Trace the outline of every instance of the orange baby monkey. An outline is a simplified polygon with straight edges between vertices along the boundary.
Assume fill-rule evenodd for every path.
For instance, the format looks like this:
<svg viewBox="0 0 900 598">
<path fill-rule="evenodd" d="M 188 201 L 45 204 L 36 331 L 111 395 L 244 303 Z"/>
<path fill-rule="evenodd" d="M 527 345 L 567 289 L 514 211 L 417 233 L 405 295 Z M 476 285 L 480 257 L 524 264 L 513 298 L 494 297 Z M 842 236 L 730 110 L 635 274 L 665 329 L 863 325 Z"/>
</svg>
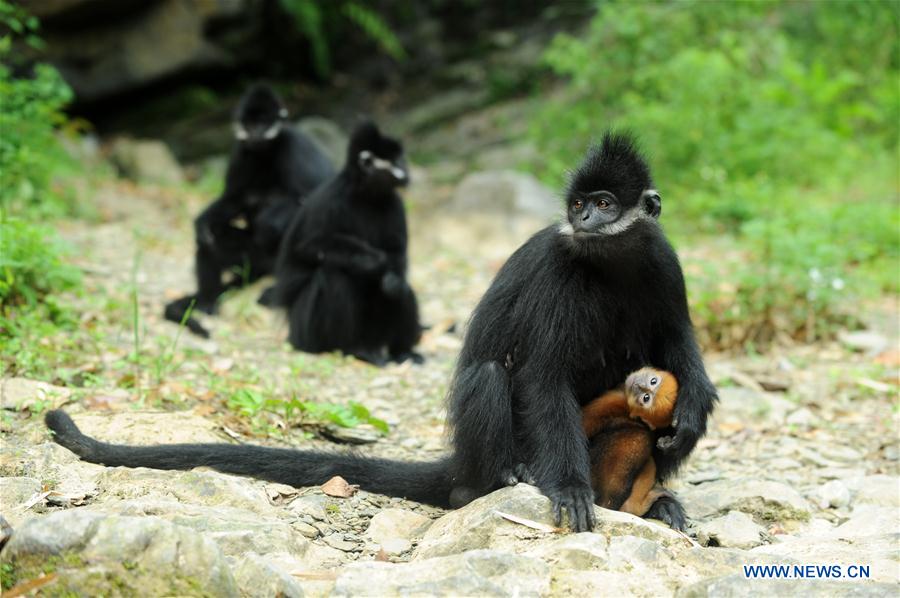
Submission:
<svg viewBox="0 0 900 598">
<path fill-rule="evenodd" d="M 596 504 L 603 507 L 644 516 L 659 497 L 672 495 L 656 482 L 656 466 L 651 454 L 656 439 L 653 430 L 670 427 L 679 386 L 673 374 L 667 371 L 646 367 L 631 373 L 621 388 L 609 391 L 583 408 L 583 427 L 589 441 L 592 481 Z"/>
</svg>

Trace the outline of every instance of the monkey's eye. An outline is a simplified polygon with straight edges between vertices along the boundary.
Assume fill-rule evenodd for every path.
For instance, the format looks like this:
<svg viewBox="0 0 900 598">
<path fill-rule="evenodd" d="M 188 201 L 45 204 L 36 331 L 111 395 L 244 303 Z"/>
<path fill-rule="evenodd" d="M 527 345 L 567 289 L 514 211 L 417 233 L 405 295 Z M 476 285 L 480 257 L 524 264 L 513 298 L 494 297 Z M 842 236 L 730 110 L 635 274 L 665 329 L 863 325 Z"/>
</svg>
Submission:
<svg viewBox="0 0 900 598">
<path fill-rule="evenodd" d="M 600 199 L 597 203 L 598 207 L 602 210 L 609 208 L 610 204 L 610 202 L 605 199 Z"/>
<path fill-rule="evenodd" d="M 650 399 L 651 398 L 649 393 L 645 393 L 642 397 L 642 402 L 645 404 L 649 403 Z"/>
<path fill-rule="evenodd" d="M 580 211 L 583 207 L 583 202 L 580 200 L 576 200 L 573 204 L 574 209 L 578 211 Z"/>
<path fill-rule="evenodd" d="M 658 383 L 658 378 L 654 377 L 652 377 L 649 384 L 654 385 Z"/>
</svg>

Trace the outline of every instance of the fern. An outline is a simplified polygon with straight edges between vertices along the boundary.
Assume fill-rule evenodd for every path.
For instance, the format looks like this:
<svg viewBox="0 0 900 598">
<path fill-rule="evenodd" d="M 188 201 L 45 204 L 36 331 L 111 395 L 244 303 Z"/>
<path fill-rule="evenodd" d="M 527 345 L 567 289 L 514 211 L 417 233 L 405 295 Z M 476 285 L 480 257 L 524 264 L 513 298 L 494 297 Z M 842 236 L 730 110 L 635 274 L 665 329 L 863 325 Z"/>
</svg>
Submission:
<svg viewBox="0 0 900 598">
<path fill-rule="evenodd" d="M 398 37 L 381 15 L 358 2 L 350 1 L 339 4 L 321 0 L 280 0 L 282 8 L 291 15 L 298 29 L 310 44 L 314 69 L 320 77 L 325 78 L 331 73 L 331 41 L 328 37 L 325 25 L 329 15 L 336 12 L 354 24 L 386 54 L 399 61 L 404 60 L 407 55 Z"/>
<path fill-rule="evenodd" d="M 319 76 L 325 78 L 331 73 L 331 61 L 329 43 L 323 27 L 323 12 L 316 0 L 280 0 L 283 9 L 291 15 L 300 31 L 310 43 L 314 70 Z"/>
<path fill-rule="evenodd" d="M 399 39 L 382 17 L 370 9 L 356 2 L 348 2 L 343 5 L 342 11 L 344 15 L 366 33 L 368 37 L 378 44 L 384 52 L 396 60 L 400 61 L 406 59 L 406 53 Z"/>
</svg>

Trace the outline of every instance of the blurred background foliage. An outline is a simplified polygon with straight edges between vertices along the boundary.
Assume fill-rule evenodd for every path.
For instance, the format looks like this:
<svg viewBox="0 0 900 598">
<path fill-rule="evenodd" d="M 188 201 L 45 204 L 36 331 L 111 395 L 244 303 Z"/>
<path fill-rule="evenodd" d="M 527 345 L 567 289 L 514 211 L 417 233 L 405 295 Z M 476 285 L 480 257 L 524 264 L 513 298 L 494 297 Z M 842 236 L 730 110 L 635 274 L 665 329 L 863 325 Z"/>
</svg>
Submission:
<svg viewBox="0 0 900 598">
<path fill-rule="evenodd" d="M 697 235 L 727 235 L 736 239 L 735 252 L 724 251 L 688 272 L 694 312 L 707 346 L 725 347 L 767 343 L 777 335 L 811 340 L 828 336 L 836 325 L 851 324 L 856 307 L 850 298 L 898 291 L 898 192 L 900 105 L 900 49 L 898 39 L 898 3 L 836 0 L 827 2 L 603 2 L 584 35 L 559 34 L 545 53 L 546 65 L 565 82 L 545 89 L 531 133 L 542 152 L 537 167 L 547 181 L 558 181 L 583 152 L 584 141 L 607 123 L 637 132 L 650 156 L 663 198 L 663 222 L 682 247 L 697 244 Z"/>
<path fill-rule="evenodd" d="M 527 129 L 517 141 L 534 149 L 516 164 L 558 190 L 590 141 L 609 125 L 636 132 L 649 154 L 664 201 L 662 221 L 684 258 L 694 318 L 706 349 L 757 349 L 776 341 L 816 341 L 859 323 L 857 301 L 898 293 L 900 165 L 900 57 L 897 2 L 867 0 L 723 2 L 573 2 L 556 4 L 507 2 L 266 0 L 252 19 L 240 11 L 206 16 L 201 5 L 168 0 L 150 3 L 138 23 L 151 40 L 157 12 L 198 19 L 205 42 L 195 63 L 172 62 L 151 73 L 127 71 L 141 61 L 109 65 L 104 39 L 128 28 L 115 19 L 133 19 L 133 4 L 100 2 L 106 13 L 47 14 L 47 47 L 39 40 L 37 20 L 7 0 L 0 0 L 0 337 L 30 339 L 46 322 L 73 325 L 58 297 L 78 289 L 78 280 L 46 219 L 80 216 L 91 208 L 79 186 L 92 176 L 72 155 L 86 132 L 91 136 L 158 131 L 184 161 L 228 146 L 227 123 L 235 95 L 250 80 L 267 76 L 293 102 L 348 123 L 361 107 L 391 106 L 414 158 L 436 167 L 446 154 L 427 155 L 416 136 L 439 122 L 434 113 L 423 115 L 419 104 L 440 105 L 445 124 L 462 113 L 510 104 Z M 117 87 L 106 89 L 77 70 L 80 64 L 96 65 Z M 178 144 L 208 133 L 219 136 L 210 144 Z M 461 99 L 457 91 L 467 84 L 475 92 Z M 478 153 L 462 143 L 458 153 Z M 169 55 L 154 42 L 163 63 Z"/>
</svg>

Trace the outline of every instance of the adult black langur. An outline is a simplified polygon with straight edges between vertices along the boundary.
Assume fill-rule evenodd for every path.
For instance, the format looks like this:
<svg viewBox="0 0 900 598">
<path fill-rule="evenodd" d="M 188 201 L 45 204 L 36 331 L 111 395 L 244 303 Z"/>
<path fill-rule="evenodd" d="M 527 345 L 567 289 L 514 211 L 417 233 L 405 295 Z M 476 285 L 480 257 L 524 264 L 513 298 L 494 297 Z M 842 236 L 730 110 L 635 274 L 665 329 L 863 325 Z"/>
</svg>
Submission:
<svg viewBox="0 0 900 598">
<path fill-rule="evenodd" d="M 227 169 L 224 192 L 195 219 L 197 292 L 171 302 L 165 306 L 165 319 L 178 323 L 184 322 L 190 331 L 208 338 L 208 331 L 187 313 L 190 308 L 214 314 L 218 299 L 227 290 L 252 282 L 273 271 L 280 241 L 292 217 L 305 196 L 334 174 L 334 168 L 327 157 L 309 139 L 287 124 L 288 111 L 278 96 L 266 85 L 256 84 L 245 93 L 235 111 L 234 131 L 235 143 Z"/>
<path fill-rule="evenodd" d="M 681 385 L 672 427 L 660 430 L 652 453 L 660 482 L 673 474 L 705 433 L 707 419 L 718 397 L 706 374 L 690 321 L 682 272 L 676 255 L 652 214 L 660 207 L 646 164 L 628 136 L 608 133 L 598 147 L 592 148 L 574 175 L 567 194 L 567 222 L 541 230 L 514 253 L 503 267 L 473 313 L 449 393 L 452 452 L 447 458 L 430 462 L 404 462 L 345 455 L 241 445 L 208 444 L 135 447 L 102 443 L 83 435 L 65 413 L 53 410 L 45 418 L 57 441 L 91 463 L 186 470 L 198 466 L 299 486 L 317 485 L 338 474 L 367 490 L 444 506 L 456 505 L 527 476 L 550 498 L 558 521 L 566 511 L 572 528 L 582 532 L 594 524 L 588 445 L 582 426 L 581 406 L 623 382 L 628 373 L 650 363 L 673 374 Z M 650 509 L 646 516 L 668 518 L 672 511 Z"/>
<path fill-rule="evenodd" d="M 416 296 L 406 279 L 408 234 L 404 206 L 396 188 L 406 185 L 409 179 L 402 146 L 398 141 L 382 134 L 372 122 L 366 122 L 356 128 L 350 140 L 346 164 L 340 173 L 309 196 L 291 224 L 282 244 L 277 264 L 274 302 L 288 309 L 290 342 L 296 349 L 313 353 L 338 350 L 379 366 L 389 361 L 423 360 L 413 349 L 421 335 Z"/>
</svg>

